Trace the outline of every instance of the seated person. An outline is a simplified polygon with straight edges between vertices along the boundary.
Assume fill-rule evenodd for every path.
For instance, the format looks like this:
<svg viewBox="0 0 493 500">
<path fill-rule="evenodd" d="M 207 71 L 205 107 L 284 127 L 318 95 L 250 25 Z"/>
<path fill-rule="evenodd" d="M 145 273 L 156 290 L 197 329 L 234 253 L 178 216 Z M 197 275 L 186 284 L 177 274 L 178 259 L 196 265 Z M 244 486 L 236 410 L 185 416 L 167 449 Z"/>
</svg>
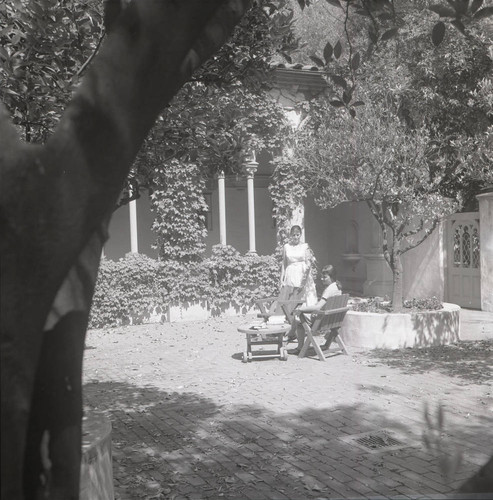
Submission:
<svg viewBox="0 0 493 500">
<path fill-rule="evenodd" d="M 319 310 L 325 305 L 326 301 L 329 297 L 342 294 L 340 282 L 336 280 L 336 271 L 333 265 L 326 265 L 322 270 L 321 275 L 325 288 L 319 301 L 313 306 L 305 306 L 297 309 L 296 312 L 300 312 L 300 320 L 295 320 L 296 326 L 296 333 L 298 341 L 298 347 L 294 350 L 290 352 L 293 354 L 299 354 L 304 344 L 306 334 L 303 326 L 303 322 L 306 322 L 311 325 L 313 321 L 309 313 Z M 330 333 L 329 331 L 326 336 L 326 343 L 321 346 L 322 350 L 328 349 L 328 336 Z"/>
</svg>

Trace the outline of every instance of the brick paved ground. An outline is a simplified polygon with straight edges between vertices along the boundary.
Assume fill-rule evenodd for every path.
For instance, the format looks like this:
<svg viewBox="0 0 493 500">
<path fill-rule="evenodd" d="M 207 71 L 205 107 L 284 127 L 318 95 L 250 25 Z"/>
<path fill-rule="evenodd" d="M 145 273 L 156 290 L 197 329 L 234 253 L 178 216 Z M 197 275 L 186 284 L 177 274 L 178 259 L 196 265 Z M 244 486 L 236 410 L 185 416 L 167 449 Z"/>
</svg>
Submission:
<svg viewBox="0 0 493 500">
<path fill-rule="evenodd" d="M 114 476 L 116 497 L 121 500 L 138 498 L 159 499 L 287 499 L 376 497 L 393 498 L 444 498 L 484 463 L 493 450 L 493 392 L 491 372 L 493 346 L 491 341 L 462 350 L 458 360 L 453 346 L 439 350 L 374 351 L 335 356 L 324 362 L 290 356 L 287 362 L 274 359 L 241 363 L 241 353 L 246 347 L 245 337 L 235 330 L 246 318 L 224 318 L 202 322 L 139 326 L 89 331 L 84 366 L 85 406 L 108 414 L 113 426 Z M 427 401 L 434 410 L 440 401 L 445 409 L 445 436 L 450 457 L 458 449 L 463 451 L 463 462 L 453 479 L 447 480 L 441 474 L 438 459 L 424 449 L 420 439 L 424 428 L 423 406 Z M 351 435 L 390 428 L 408 447 L 373 453 L 343 439 Z"/>
</svg>

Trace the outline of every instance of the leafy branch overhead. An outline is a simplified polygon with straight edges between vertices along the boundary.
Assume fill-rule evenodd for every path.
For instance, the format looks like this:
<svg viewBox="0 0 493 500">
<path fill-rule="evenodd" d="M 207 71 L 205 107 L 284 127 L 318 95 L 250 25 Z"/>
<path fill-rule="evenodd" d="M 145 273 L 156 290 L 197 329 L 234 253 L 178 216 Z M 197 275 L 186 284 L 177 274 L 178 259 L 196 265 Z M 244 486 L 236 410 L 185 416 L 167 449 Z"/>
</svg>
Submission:
<svg viewBox="0 0 493 500">
<path fill-rule="evenodd" d="M 322 54 L 311 53 L 308 58 L 325 72 L 329 81 L 334 85 L 334 97 L 331 101 L 332 106 L 346 110 L 354 118 L 356 114 L 356 108 L 364 103 L 357 95 L 356 83 L 358 70 L 364 65 L 372 65 L 372 55 L 392 50 L 385 44 L 393 40 L 400 46 L 398 34 L 407 27 L 406 15 L 414 8 L 411 2 L 391 0 L 327 0 L 327 3 L 333 11 L 332 16 L 337 16 L 344 28 L 341 38 L 334 43 L 324 42 Z M 440 18 L 439 22 L 434 22 L 429 31 L 431 44 L 438 48 L 443 41 L 448 23 L 455 28 L 467 38 L 469 27 L 493 15 L 493 7 L 482 0 L 445 0 L 440 3 L 432 4 L 428 2 L 422 5 L 431 13 L 438 14 Z M 315 8 L 314 3 L 309 0 L 297 0 L 302 10 L 306 7 Z"/>
</svg>

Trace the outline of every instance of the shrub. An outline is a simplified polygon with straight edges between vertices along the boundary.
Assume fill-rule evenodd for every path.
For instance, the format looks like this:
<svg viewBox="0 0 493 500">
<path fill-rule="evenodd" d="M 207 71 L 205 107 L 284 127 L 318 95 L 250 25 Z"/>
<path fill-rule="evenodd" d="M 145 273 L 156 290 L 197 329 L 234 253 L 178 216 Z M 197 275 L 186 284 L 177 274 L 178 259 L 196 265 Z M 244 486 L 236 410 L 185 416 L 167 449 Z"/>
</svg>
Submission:
<svg viewBox="0 0 493 500">
<path fill-rule="evenodd" d="M 90 317 L 89 327 L 94 328 L 129 323 L 137 324 L 146 321 L 154 310 L 165 310 L 170 304 L 202 301 L 207 300 L 213 308 L 218 309 L 230 303 L 240 308 L 252 306 L 256 299 L 277 294 L 280 271 L 279 259 L 273 256 L 242 255 L 230 246 L 217 245 L 213 247 L 211 257 L 202 261 L 185 263 L 172 260 L 159 262 L 144 255 L 130 254 L 116 262 L 103 259 L 99 271 Z"/>
<path fill-rule="evenodd" d="M 204 262 L 191 262 L 185 263 L 171 260 L 158 263 L 157 278 L 158 287 L 162 290 L 166 290 L 166 299 L 165 308 L 170 304 L 180 302 L 182 303 L 199 301 L 208 299 L 210 292 L 210 284 L 208 276 L 207 268 Z"/>
<path fill-rule="evenodd" d="M 392 304 L 391 302 L 380 297 L 370 297 L 372 298 L 365 299 L 353 305 L 353 310 L 361 312 L 371 312 L 382 313 L 393 312 Z M 430 298 L 420 298 L 422 299 L 414 298 L 405 300 L 403 304 L 404 308 L 411 310 L 408 312 L 413 312 L 435 310 L 443 309 L 443 303 L 436 297 L 432 297 Z"/>
<path fill-rule="evenodd" d="M 411 309 L 415 311 L 430 310 L 438 310 L 443 308 L 443 303 L 436 297 L 434 296 L 430 298 L 414 298 L 407 300 L 403 301 L 403 307 Z"/>
<path fill-rule="evenodd" d="M 252 306 L 255 300 L 278 293 L 278 285 L 280 273 L 280 265 L 275 256 L 259 256 L 255 254 L 249 254 L 242 256 L 237 250 L 230 246 L 217 245 L 213 247 L 211 256 L 207 261 L 211 283 L 211 293 L 209 300 L 213 307 L 220 307 L 231 302 L 234 306 Z"/>
<path fill-rule="evenodd" d="M 96 328 L 107 326 L 115 326 L 122 323 L 141 323 L 147 319 L 155 308 L 162 306 L 167 290 L 158 286 L 157 276 L 158 262 L 144 255 L 129 253 L 122 259 L 116 262 L 106 259 L 102 259 L 98 274 L 95 292 L 93 299 L 89 323 L 89 327 Z"/>
</svg>

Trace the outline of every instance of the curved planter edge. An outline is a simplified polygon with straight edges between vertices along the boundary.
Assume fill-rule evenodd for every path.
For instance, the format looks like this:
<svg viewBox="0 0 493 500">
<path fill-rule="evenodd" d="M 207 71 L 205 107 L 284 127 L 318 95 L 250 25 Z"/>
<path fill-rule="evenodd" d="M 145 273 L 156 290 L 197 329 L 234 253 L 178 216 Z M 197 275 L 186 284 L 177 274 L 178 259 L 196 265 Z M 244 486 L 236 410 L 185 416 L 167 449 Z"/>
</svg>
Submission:
<svg viewBox="0 0 493 500">
<path fill-rule="evenodd" d="M 372 348 L 387 348 L 391 349 L 411 347 L 423 347 L 449 344 L 460 340 L 459 318 L 461 307 L 455 304 L 444 303 L 441 310 L 412 313 L 376 313 L 348 311 L 339 335 L 349 347 Z"/>
</svg>

